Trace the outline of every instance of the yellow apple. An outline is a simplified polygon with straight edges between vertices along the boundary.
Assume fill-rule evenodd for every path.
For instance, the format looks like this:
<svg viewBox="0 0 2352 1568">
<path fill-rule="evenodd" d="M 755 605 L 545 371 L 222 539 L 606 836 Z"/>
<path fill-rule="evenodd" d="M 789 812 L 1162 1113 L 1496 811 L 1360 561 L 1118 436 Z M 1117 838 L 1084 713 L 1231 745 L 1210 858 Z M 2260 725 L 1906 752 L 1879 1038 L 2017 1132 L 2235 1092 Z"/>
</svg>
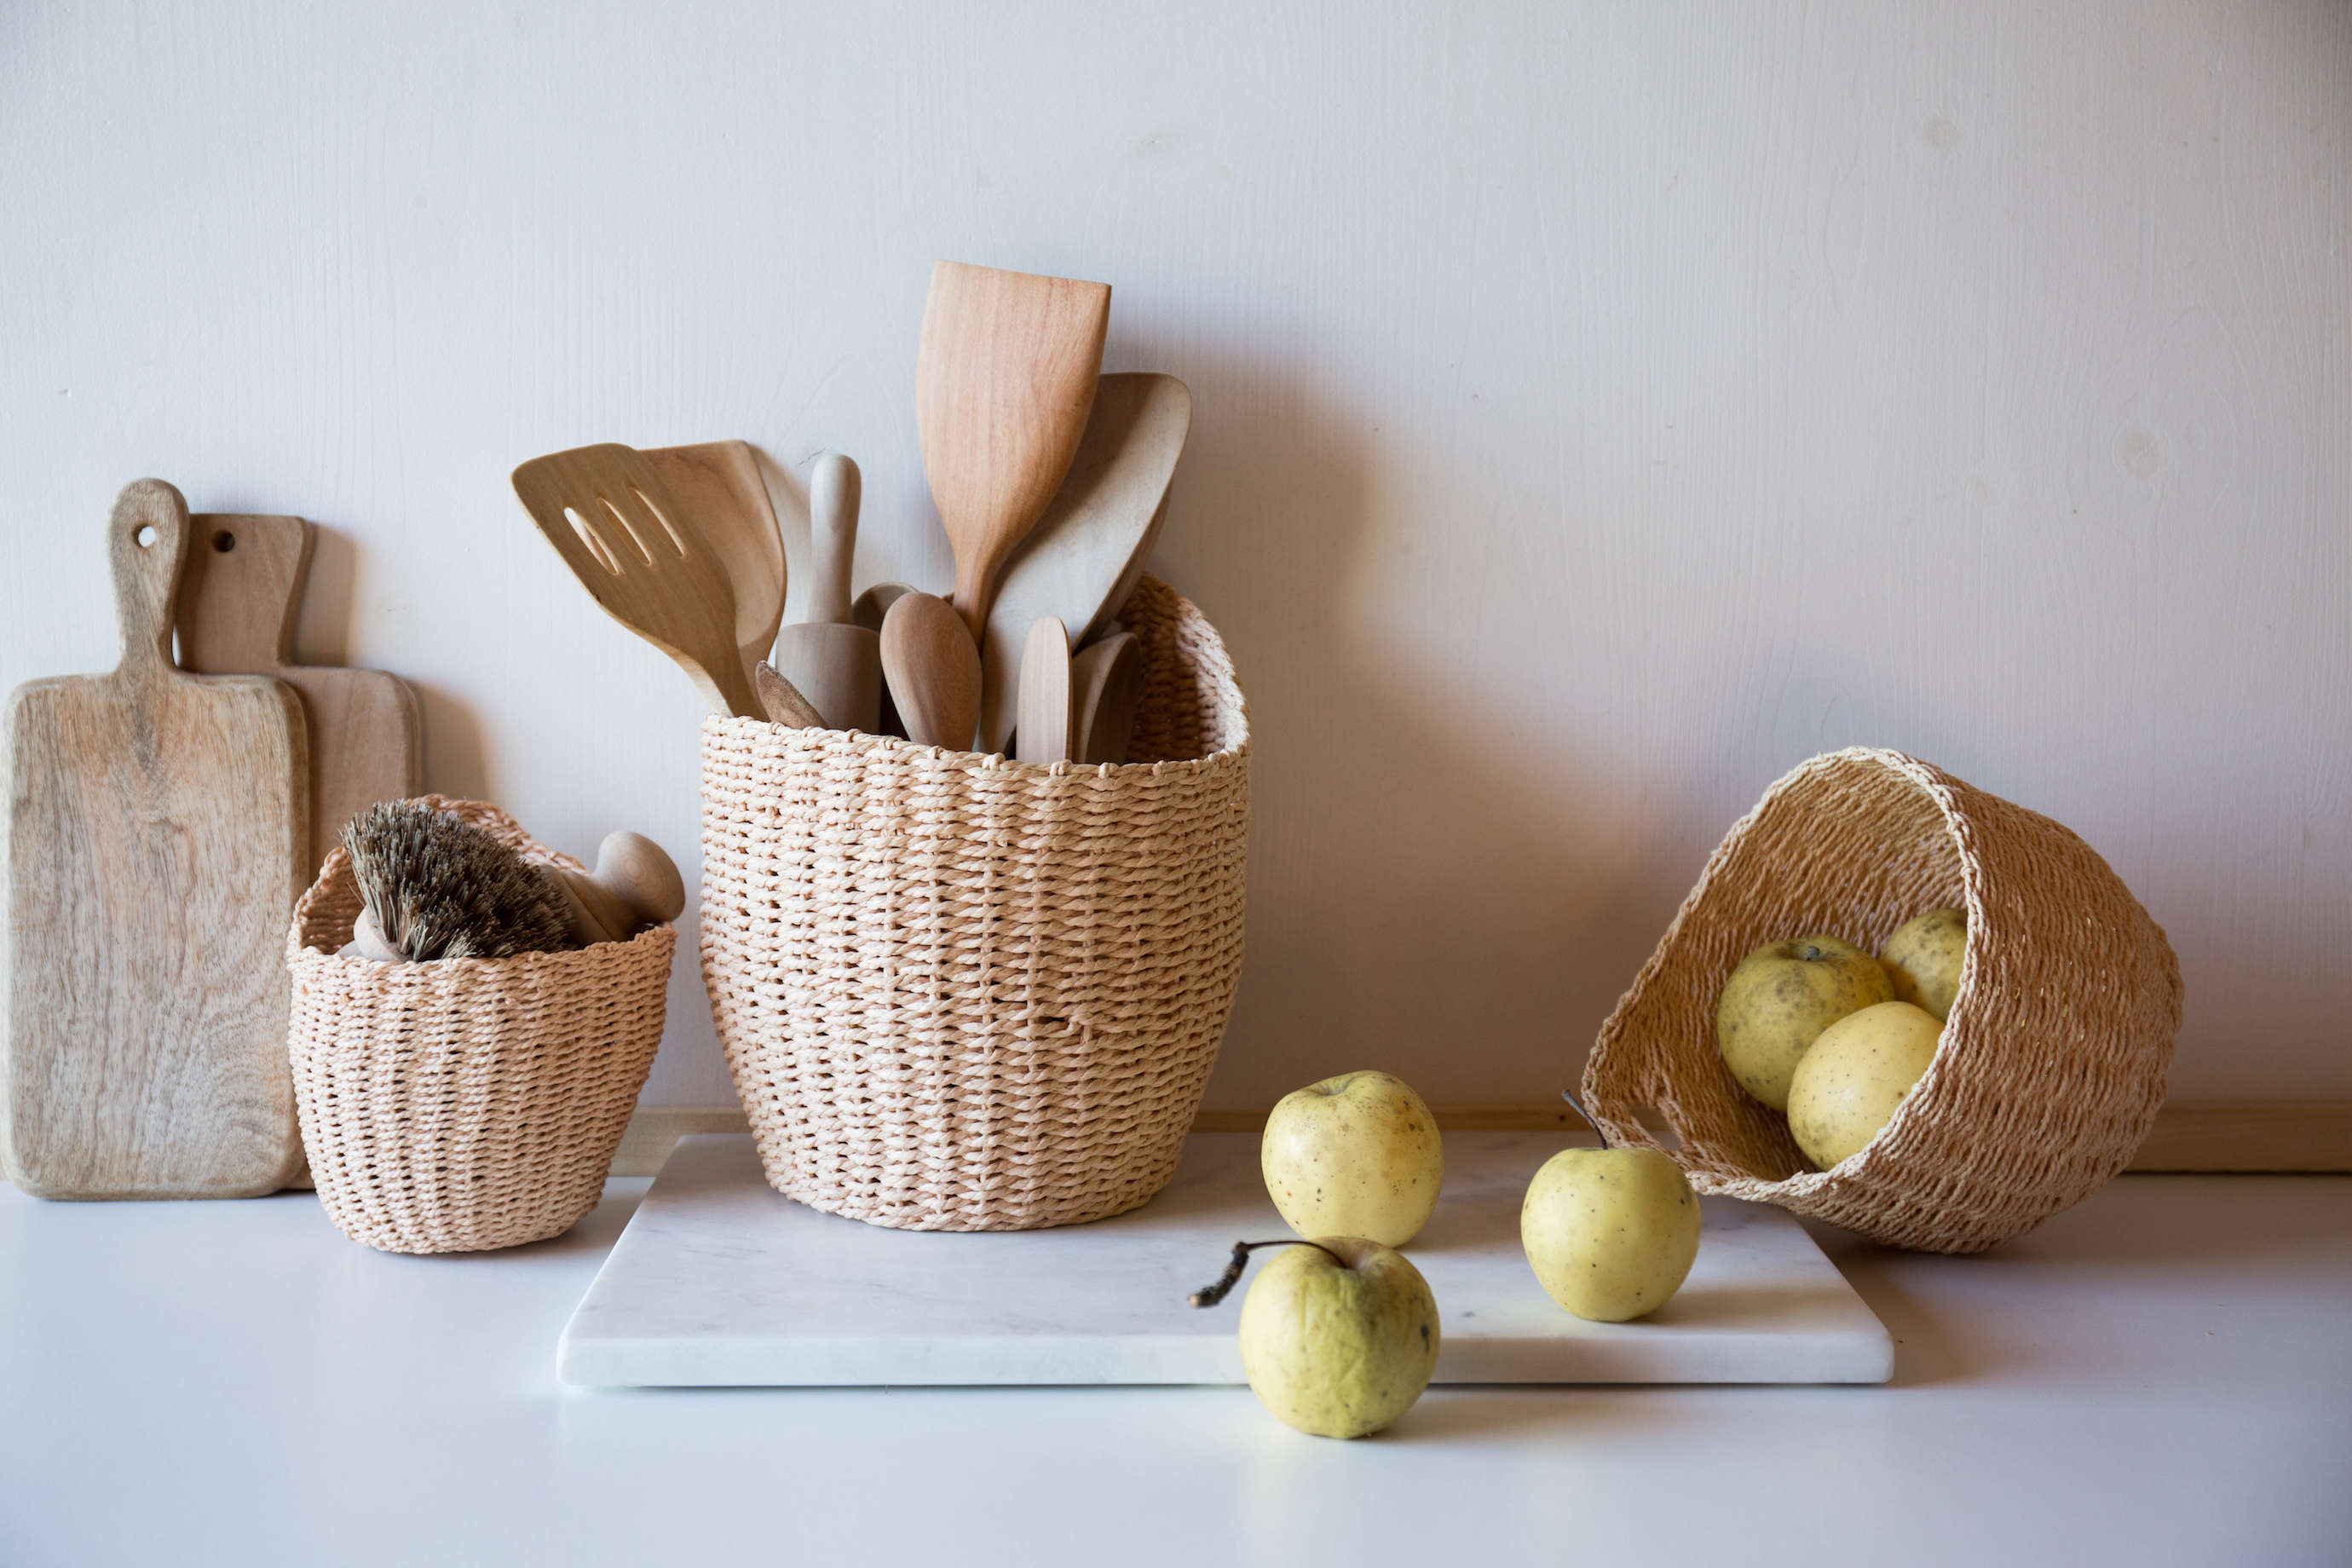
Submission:
<svg viewBox="0 0 2352 1568">
<path fill-rule="evenodd" d="M 1654 1148 L 1567 1149 L 1552 1156 L 1531 1181 L 1523 1201 L 1521 1224 L 1523 1249 L 1542 1288 L 1562 1307 L 1580 1318 L 1599 1321 L 1624 1321 L 1654 1312 L 1677 1291 L 1696 1259 L 1701 1235 L 1700 1206 L 1681 1169 L 1671 1157 Z"/>
<path fill-rule="evenodd" d="M 1948 907 L 1919 915 L 1898 929 L 1882 948 L 1880 957 L 1892 980 L 1895 999 L 1915 1004 L 1942 1021 L 1947 1021 L 1958 993 L 1968 939 L 1967 913 L 1963 909 Z"/>
<path fill-rule="evenodd" d="M 1383 1071 L 1359 1071 L 1325 1079 L 1283 1097 L 1270 1114 L 1261 1142 L 1262 1171 L 1269 1194 L 1284 1220 L 1303 1238 L 1335 1235 L 1364 1237 L 1386 1247 L 1402 1247 L 1420 1232 L 1437 1203 L 1444 1172 L 1441 1137 L 1425 1103 L 1408 1085 Z"/>
<path fill-rule="evenodd" d="M 1856 1010 L 1894 998 L 1892 984 L 1884 964 L 1865 952 L 1832 936 L 1816 935 L 1769 944 L 1743 958 L 1726 983 L 1719 999 L 1717 1020 L 1718 1046 L 1727 1066 L 1748 1093 L 1774 1110 L 1786 1108 L 1791 1073 L 1809 1047 L 1829 1025 Z"/>
<path fill-rule="evenodd" d="M 1790 1090 L 1788 1108 L 1790 1131 L 1801 1151 L 1824 1171 L 1861 1150 L 1881 1131 L 1932 1062 L 1941 1028 L 1934 1016 L 1910 1002 L 1890 1001 L 1855 1012 L 1825 1028 L 1798 1065 Z"/>
<path fill-rule="evenodd" d="M 1433 1373 L 1440 1343 L 1439 1312 L 1424 1279 L 1402 1253 L 1360 1237 L 1322 1237 L 1309 1245 L 1281 1246 L 1253 1282 L 1243 1304 L 1238 1342 L 1250 1387 L 1271 1414 L 1296 1429 L 1318 1436 L 1345 1438 L 1365 1436 L 1388 1426 L 1415 1403 Z"/>
</svg>

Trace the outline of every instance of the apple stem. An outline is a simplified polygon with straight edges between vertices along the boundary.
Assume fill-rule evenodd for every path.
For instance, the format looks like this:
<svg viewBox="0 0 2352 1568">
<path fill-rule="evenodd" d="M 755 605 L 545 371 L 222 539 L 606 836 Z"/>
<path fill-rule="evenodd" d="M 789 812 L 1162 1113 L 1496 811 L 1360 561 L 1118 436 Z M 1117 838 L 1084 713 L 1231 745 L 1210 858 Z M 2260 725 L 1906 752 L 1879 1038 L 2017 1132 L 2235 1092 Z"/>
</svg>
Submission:
<svg viewBox="0 0 2352 1568">
<path fill-rule="evenodd" d="M 1579 1118 L 1586 1121 L 1595 1132 L 1603 1150 L 1612 1147 L 1606 1131 L 1581 1105 L 1570 1091 L 1563 1089 L 1559 1095 L 1577 1114 Z"/>
<path fill-rule="evenodd" d="M 1295 1238 L 1256 1242 L 1236 1242 L 1225 1270 L 1217 1281 L 1188 1297 L 1189 1304 L 1196 1308 L 1213 1307 L 1224 1300 L 1240 1279 L 1251 1252 L 1259 1248 L 1286 1246 L 1308 1246 L 1324 1252 L 1343 1268 L 1347 1267 L 1346 1259 L 1318 1242 Z"/>
</svg>

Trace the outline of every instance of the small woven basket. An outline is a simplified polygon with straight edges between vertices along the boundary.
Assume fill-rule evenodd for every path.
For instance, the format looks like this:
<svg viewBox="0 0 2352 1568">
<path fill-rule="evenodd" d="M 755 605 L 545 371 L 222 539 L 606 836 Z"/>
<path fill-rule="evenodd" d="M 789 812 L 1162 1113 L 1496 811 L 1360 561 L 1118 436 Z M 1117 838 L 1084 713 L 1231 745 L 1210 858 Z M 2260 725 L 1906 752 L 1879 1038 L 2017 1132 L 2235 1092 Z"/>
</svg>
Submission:
<svg viewBox="0 0 2352 1568">
<path fill-rule="evenodd" d="M 593 1208 L 660 1041 L 676 932 L 661 924 L 630 940 L 567 952 L 403 963 L 337 957 L 362 905 L 346 850 L 337 847 L 296 908 L 287 952 L 293 984 L 289 1053 L 302 1137 L 321 1202 L 346 1236 L 381 1250 L 406 1253 L 467 1252 L 517 1246 L 562 1234 Z M 420 804 L 451 811 L 531 857 L 576 868 L 580 862 L 538 847 L 506 814 L 485 805 L 426 795 Z"/>
<path fill-rule="evenodd" d="M 1093 1220 L 1140 1205 L 1171 1178 L 1228 1018 L 1242 963 L 1249 740 L 1243 697 L 1218 635 L 1191 603 L 1146 575 L 1121 616 L 1146 652 L 1148 675 L 1126 765 L 1029 764 L 880 737 L 715 717 L 704 721 L 702 966 L 718 1033 L 771 1184 L 785 1195 L 837 1215 L 915 1231 L 1025 1229 Z"/>
<path fill-rule="evenodd" d="M 1602 1028 L 1583 1074 L 1586 1104 L 1614 1142 L 1655 1145 L 1638 1118 L 1653 1107 L 1681 1141 L 1676 1154 L 1698 1191 L 1774 1204 L 1896 1247 L 1948 1253 L 1977 1252 L 2028 1230 L 2089 1194 L 2128 1164 L 2160 1105 L 2182 1005 L 2179 970 L 2164 933 L 2096 852 L 2066 828 L 1899 752 L 1854 749 L 1812 758 L 1777 783 L 1718 847 L 1655 952 Z M 1828 1172 L 1814 1172 L 1794 1143 L 1783 1117 L 1744 1093 L 1721 1060 L 1713 1026 L 1719 991 L 1738 961 L 1759 945 L 1819 931 L 1877 950 L 1895 928 L 1921 911 L 1965 906 L 1969 936 L 1959 991 L 1928 1071 L 1871 1143 Z"/>
</svg>

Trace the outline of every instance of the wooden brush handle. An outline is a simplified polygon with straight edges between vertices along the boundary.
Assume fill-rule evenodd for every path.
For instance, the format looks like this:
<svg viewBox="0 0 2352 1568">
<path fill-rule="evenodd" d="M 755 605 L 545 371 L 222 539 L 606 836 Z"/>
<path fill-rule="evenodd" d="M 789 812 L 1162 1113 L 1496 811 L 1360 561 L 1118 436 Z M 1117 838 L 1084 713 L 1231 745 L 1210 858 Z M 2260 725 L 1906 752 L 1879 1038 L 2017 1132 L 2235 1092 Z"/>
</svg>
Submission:
<svg viewBox="0 0 2352 1568">
<path fill-rule="evenodd" d="M 574 933 L 586 944 L 605 941 L 627 941 L 646 927 L 674 920 L 682 912 L 685 900 L 682 879 L 673 860 L 654 841 L 641 835 L 625 831 L 610 834 L 601 846 L 595 869 L 586 873 L 556 868 L 572 909 Z"/>
</svg>

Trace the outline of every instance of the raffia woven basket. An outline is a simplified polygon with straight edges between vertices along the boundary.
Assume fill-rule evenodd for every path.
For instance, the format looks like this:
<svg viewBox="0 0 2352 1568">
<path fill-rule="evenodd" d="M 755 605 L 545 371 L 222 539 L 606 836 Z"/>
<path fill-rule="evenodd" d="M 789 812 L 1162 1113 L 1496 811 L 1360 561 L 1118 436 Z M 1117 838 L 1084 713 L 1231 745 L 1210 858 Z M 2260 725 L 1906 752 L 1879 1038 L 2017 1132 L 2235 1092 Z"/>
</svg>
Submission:
<svg viewBox="0 0 2352 1568">
<path fill-rule="evenodd" d="M 702 964 L 719 1037 L 771 1184 L 785 1195 L 837 1215 L 915 1231 L 1025 1229 L 1097 1219 L 1140 1205 L 1171 1179 L 1225 1028 L 1242 963 L 1249 739 L 1244 700 L 1220 638 L 1193 605 L 1147 575 L 1121 616 L 1144 646 L 1149 673 L 1126 765 L 1030 764 L 874 736 L 715 717 L 704 721 Z"/>
<path fill-rule="evenodd" d="M 351 1238 L 389 1252 L 444 1254 L 511 1247 L 562 1234 L 593 1208 L 661 1039 L 675 931 L 662 924 L 623 942 L 506 958 L 394 963 L 338 957 L 362 904 L 346 851 L 337 847 L 296 908 L 287 952 L 293 982 L 289 1054 L 302 1137 L 321 1202 L 337 1226 Z M 535 845 L 509 816 L 483 804 L 425 796 L 421 804 L 451 811 L 531 857 L 578 868 L 579 862 Z"/>
<path fill-rule="evenodd" d="M 2161 1103 L 2181 1008 L 2181 977 L 2165 934 L 2097 854 L 2067 828 L 1896 752 L 1853 749 L 1816 757 L 1780 779 L 1717 847 L 1656 951 L 1602 1028 L 1583 1075 L 1586 1104 L 1614 1142 L 1654 1144 L 1639 1120 L 1652 1107 L 1681 1141 L 1676 1154 L 1698 1191 L 1771 1203 L 1900 1247 L 1950 1253 L 1977 1252 L 2026 1231 L 2092 1193 L 2129 1163 Z M 1744 1094 L 1722 1061 L 1714 1035 L 1719 989 L 1742 956 L 1769 942 L 1820 931 L 1877 950 L 1896 927 L 1919 912 L 1965 906 L 1969 937 L 1960 987 L 1930 1068 L 1869 1145 L 1827 1172 L 1814 1172 L 1790 1138 L 1784 1117 Z"/>
</svg>

